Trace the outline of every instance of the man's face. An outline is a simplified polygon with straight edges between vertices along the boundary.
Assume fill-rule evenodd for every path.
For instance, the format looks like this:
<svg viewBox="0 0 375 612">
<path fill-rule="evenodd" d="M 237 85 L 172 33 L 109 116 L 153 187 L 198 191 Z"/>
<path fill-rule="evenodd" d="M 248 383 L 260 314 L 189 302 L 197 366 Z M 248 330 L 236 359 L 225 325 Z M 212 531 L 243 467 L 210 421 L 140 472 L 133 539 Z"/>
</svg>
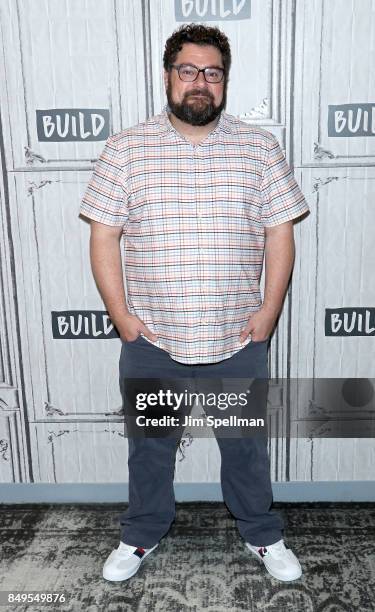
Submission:
<svg viewBox="0 0 375 612">
<path fill-rule="evenodd" d="M 214 120 L 226 106 L 226 88 L 225 76 L 220 83 L 210 83 L 205 81 L 204 73 L 200 73 L 195 81 L 191 82 L 182 81 L 176 69 L 172 68 L 169 72 L 164 71 L 164 79 L 168 103 L 172 113 L 181 120 L 192 125 L 201 126 L 206 125 Z M 214 67 L 224 67 L 220 51 L 216 47 L 209 45 L 202 46 L 191 43 L 185 43 L 176 58 L 174 65 L 190 64 L 199 68 Z"/>
</svg>

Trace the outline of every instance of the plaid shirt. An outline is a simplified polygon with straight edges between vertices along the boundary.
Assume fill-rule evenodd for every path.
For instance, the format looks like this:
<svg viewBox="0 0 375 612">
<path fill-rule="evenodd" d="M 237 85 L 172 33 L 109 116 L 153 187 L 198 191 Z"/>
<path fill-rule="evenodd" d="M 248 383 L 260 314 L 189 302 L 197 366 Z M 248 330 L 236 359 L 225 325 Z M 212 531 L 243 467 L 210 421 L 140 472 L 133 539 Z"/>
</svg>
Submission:
<svg viewBox="0 0 375 612">
<path fill-rule="evenodd" d="M 217 362 L 230 357 L 252 340 L 249 336 L 242 345 L 238 337 L 252 313 L 260 309 L 262 304 L 259 283 L 262 269 L 265 235 L 264 227 L 277 225 L 298 217 L 309 209 L 275 137 L 263 128 L 251 126 L 223 111 L 216 126 L 202 142 L 194 146 L 173 127 L 169 119 L 166 106 L 160 114 L 108 138 L 82 200 L 80 210 L 83 215 L 104 224 L 123 227 L 126 295 L 129 312 L 138 316 L 158 338 L 153 344 L 167 351 L 174 360 L 186 364 Z"/>
</svg>

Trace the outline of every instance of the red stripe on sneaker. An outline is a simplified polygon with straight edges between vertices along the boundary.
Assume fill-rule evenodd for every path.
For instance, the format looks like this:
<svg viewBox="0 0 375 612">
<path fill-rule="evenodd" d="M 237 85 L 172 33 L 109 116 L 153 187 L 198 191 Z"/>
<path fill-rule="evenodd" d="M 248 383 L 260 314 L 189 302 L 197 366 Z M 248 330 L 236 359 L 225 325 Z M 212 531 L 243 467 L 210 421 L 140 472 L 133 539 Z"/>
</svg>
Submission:
<svg viewBox="0 0 375 612">
<path fill-rule="evenodd" d="M 141 547 L 137 547 L 133 554 L 134 554 L 140 558 L 142 558 L 143 557 L 145 553 L 145 549 Z"/>
</svg>

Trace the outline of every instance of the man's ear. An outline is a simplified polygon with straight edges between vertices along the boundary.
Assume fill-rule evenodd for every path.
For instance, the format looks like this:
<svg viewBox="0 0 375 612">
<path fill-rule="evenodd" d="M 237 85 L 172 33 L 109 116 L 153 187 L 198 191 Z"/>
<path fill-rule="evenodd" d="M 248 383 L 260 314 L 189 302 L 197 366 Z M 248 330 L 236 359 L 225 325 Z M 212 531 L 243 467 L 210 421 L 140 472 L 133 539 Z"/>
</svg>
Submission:
<svg viewBox="0 0 375 612">
<path fill-rule="evenodd" d="M 168 78 L 169 74 L 164 68 L 164 81 L 165 91 L 167 88 L 168 82 Z"/>
</svg>

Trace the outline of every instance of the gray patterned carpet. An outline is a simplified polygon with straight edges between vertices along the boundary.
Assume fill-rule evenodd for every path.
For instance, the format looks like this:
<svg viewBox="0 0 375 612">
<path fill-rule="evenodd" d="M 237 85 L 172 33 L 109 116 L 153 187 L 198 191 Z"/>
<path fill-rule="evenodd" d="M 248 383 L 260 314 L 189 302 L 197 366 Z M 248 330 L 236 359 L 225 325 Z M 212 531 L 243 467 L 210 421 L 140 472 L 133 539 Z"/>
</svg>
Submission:
<svg viewBox="0 0 375 612">
<path fill-rule="evenodd" d="M 67 593 L 67 604 L 0 607 L 0 611 L 49 610 L 96 612 L 202 612 L 285 612 L 374 612 L 375 605 L 375 504 L 273 504 L 281 512 L 285 520 L 284 540 L 299 558 L 304 571 L 302 578 L 291 583 L 281 583 L 270 576 L 262 565 L 248 553 L 229 513 L 222 503 L 178 503 L 176 521 L 157 549 L 145 560 L 137 574 L 131 580 L 121 583 L 110 583 L 102 580 L 102 565 L 109 552 L 119 544 L 118 515 L 126 505 L 109 504 L 93 505 L 1 505 L 0 546 L 1 557 L 0 590 L 39 590 Z"/>
</svg>

